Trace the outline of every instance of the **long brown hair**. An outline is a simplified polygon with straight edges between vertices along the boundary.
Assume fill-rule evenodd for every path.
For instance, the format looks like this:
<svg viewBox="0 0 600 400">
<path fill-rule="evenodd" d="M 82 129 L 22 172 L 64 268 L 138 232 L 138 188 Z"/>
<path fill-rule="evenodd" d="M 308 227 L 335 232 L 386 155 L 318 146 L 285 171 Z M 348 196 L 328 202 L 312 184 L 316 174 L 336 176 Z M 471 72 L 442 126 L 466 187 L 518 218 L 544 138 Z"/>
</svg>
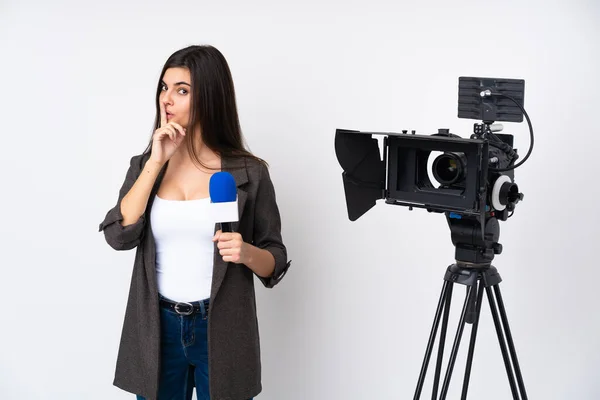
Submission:
<svg viewBox="0 0 600 400">
<path fill-rule="evenodd" d="M 265 161 L 253 155 L 247 148 L 240 126 L 236 102 L 235 90 L 231 73 L 227 61 L 221 52 L 213 46 L 207 45 L 194 45 L 179 50 L 172 54 L 165 63 L 158 82 L 156 96 L 156 117 L 154 125 L 154 131 L 160 127 L 160 111 L 159 98 L 162 88 L 162 80 L 167 69 L 174 67 L 184 67 L 190 71 L 192 93 L 188 131 L 187 149 L 193 161 L 202 166 L 208 168 L 199 160 L 198 153 L 195 127 L 199 125 L 200 129 L 202 142 L 213 151 L 223 157 L 250 157 L 266 165 Z M 150 151 L 152 144 L 151 140 L 145 152 Z"/>
</svg>

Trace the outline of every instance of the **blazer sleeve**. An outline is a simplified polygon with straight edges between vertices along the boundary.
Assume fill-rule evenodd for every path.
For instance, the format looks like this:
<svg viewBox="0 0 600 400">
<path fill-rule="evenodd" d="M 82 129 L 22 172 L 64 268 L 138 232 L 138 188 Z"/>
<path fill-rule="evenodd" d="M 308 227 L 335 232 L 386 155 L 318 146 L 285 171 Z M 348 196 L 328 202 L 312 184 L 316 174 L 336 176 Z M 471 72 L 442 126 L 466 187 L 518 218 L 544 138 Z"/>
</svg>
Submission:
<svg viewBox="0 0 600 400">
<path fill-rule="evenodd" d="M 129 191 L 137 179 L 141 171 L 140 163 L 142 156 L 138 155 L 131 158 L 130 165 L 123 183 L 119 192 L 118 199 L 116 205 L 108 211 L 104 219 L 99 226 L 99 232 L 103 232 L 107 243 L 116 250 L 130 250 L 137 246 L 141 240 L 146 222 L 144 213 L 135 223 L 124 227 L 122 224 L 123 216 L 120 209 L 122 199 Z"/>
<path fill-rule="evenodd" d="M 276 197 L 274 189 L 267 167 L 261 164 L 260 171 L 260 177 L 255 202 L 254 230 L 253 237 L 255 246 L 268 251 L 272 254 L 275 260 L 275 267 L 272 276 L 268 277 L 263 277 L 257 276 L 267 289 L 272 287 L 279 283 L 291 265 L 291 261 L 287 261 L 287 250 L 282 240 L 281 231 L 281 222 L 280 215 L 276 201 Z"/>
</svg>

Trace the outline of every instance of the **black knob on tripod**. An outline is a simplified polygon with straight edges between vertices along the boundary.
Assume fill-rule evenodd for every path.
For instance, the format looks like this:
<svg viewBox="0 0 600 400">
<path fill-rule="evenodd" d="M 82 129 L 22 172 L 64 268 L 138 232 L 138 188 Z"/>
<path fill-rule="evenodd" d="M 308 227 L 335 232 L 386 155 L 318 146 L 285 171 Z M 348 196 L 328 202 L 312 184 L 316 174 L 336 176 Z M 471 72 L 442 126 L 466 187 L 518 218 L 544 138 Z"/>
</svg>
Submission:
<svg viewBox="0 0 600 400">
<path fill-rule="evenodd" d="M 499 243 L 494 243 L 492 246 L 494 254 L 496 254 L 497 255 L 502 253 L 503 248 L 501 244 Z"/>
</svg>

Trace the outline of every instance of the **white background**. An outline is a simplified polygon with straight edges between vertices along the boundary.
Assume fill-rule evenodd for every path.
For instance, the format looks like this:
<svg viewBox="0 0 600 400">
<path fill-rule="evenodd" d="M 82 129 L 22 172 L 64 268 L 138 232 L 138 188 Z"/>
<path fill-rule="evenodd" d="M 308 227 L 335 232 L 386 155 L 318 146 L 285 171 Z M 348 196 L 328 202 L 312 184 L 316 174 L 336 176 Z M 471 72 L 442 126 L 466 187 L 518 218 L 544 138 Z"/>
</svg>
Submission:
<svg viewBox="0 0 600 400">
<path fill-rule="evenodd" d="M 107 210 L 112 207 L 132 155 L 143 151 L 151 134 L 155 88 L 162 65 L 171 53 L 190 44 L 213 44 L 227 57 L 235 80 L 242 126 L 252 151 L 269 161 L 283 221 L 283 233 L 293 265 L 283 282 L 273 290 L 257 288 L 263 359 L 263 400 L 336 399 L 412 399 L 446 266 L 453 262 L 454 251 L 443 215 L 380 204 L 355 223 L 347 219 L 341 173 L 333 148 L 335 128 L 380 131 L 414 129 L 427 135 L 445 127 L 467 138 L 475 121 L 456 118 L 458 76 L 484 76 L 526 79 L 525 103 L 537 135 L 533 155 L 515 174 L 525 198 L 510 221 L 500 226 L 504 253 L 494 259 L 504 281 L 500 284 L 530 399 L 600 399 L 600 314 L 598 310 L 598 149 L 600 5 L 597 1 L 407 2 L 206 2 L 29 2 L 4 0 L 0 3 L 2 176 L 1 270 L 0 389 L 1 399 L 131 399 L 132 395 L 111 386 L 134 253 L 112 251 L 97 230 Z M 511 399 L 489 308 L 484 302 L 470 388 L 470 399 Z M 449 397 L 459 398 L 469 327 L 467 326 Z M 516 134 L 516 146 L 523 156 L 529 144 L 527 124 L 505 124 L 505 132 Z M 449 333 L 452 338 L 465 290 L 457 287 Z"/>
</svg>

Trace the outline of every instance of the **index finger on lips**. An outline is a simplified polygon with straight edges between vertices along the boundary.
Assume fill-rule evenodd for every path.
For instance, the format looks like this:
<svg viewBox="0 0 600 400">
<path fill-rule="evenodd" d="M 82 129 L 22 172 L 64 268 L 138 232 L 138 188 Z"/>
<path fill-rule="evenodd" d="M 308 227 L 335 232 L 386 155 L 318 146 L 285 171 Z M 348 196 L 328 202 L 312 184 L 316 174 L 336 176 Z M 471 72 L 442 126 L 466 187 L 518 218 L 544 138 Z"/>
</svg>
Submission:
<svg viewBox="0 0 600 400">
<path fill-rule="evenodd" d="M 160 127 L 164 127 L 167 123 L 167 120 L 165 106 L 163 102 L 161 101 L 159 101 L 160 113 Z"/>
</svg>

